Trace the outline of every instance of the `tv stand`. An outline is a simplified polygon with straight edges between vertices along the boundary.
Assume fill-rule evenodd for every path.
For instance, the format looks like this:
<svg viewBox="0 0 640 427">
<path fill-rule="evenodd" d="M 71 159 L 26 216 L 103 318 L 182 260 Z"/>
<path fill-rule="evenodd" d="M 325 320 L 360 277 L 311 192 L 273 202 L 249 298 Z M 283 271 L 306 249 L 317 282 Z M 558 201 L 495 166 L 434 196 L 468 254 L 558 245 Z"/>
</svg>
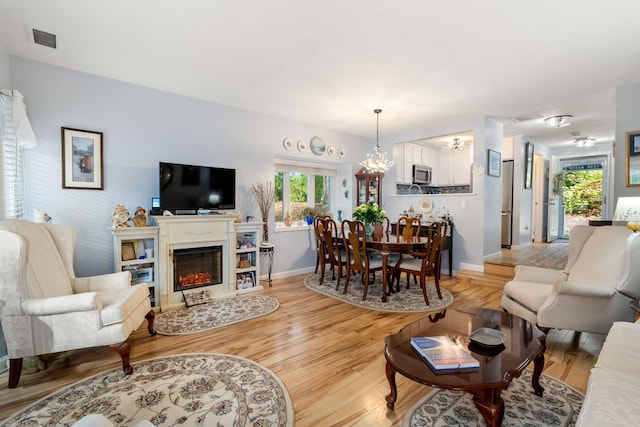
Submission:
<svg viewBox="0 0 640 427">
<path fill-rule="evenodd" d="M 196 215 L 197 213 L 198 212 L 194 209 L 176 209 L 174 212 L 175 215 Z"/>
</svg>

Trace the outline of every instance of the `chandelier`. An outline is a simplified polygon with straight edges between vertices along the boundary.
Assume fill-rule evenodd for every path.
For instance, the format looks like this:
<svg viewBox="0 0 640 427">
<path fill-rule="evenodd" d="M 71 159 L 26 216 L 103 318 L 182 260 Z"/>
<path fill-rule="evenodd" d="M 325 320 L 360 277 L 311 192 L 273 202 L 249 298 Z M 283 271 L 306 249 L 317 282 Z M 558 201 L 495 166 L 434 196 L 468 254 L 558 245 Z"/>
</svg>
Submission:
<svg viewBox="0 0 640 427">
<path fill-rule="evenodd" d="M 573 141 L 577 147 L 589 147 L 594 145 L 595 143 L 595 138 L 589 137 L 578 137 Z"/>
<path fill-rule="evenodd" d="M 376 115 L 377 121 L 376 144 L 373 154 L 369 153 L 367 155 L 367 159 L 359 163 L 370 173 L 383 173 L 390 169 L 390 168 L 395 163 L 387 158 L 387 153 L 381 151 L 378 140 L 379 134 L 379 114 L 383 111 L 380 109 L 376 109 L 373 111 Z"/>
<path fill-rule="evenodd" d="M 548 127 L 554 128 L 558 128 L 567 126 L 571 125 L 571 121 L 574 117 L 571 115 L 557 115 L 559 116 L 554 116 L 546 118 L 544 120 Z"/>
<path fill-rule="evenodd" d="M 443 146 L 443 149 L 449 151 L 453 151 L 464 150 L 465 148 L 465 142 L 461 140 L 458 138 L 454 138 L 452 142 L 451 140 L 446 146 Z"/>
</svg>

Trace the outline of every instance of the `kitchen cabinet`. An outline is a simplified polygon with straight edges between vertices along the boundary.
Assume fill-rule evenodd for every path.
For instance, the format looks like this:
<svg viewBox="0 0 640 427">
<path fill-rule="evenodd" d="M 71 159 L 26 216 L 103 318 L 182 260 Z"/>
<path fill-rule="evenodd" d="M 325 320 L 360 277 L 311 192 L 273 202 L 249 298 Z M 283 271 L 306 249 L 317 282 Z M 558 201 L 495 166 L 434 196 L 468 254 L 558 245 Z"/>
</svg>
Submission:
<svg viewBox="0 0 640 427">
<path fill-rule="evenodd" d="M 393 148 L 393 158 L 395 163 L 396 183 L 408 184 L 412 184 L 413 180 L 413 165 L 417 164 L 430 166 L 434 169 L 437 165 L 438 157 L 438 151 L 432 148 L 410 143 L 404 143 L 400 144 L 395 144 Z"/>
<path fill-rule="evenodd" d="M 469 150 L 444 150 L 440 152 L 437 173 L 438 180 L 437 185 L 453 185 L 470 184 L 471 180 L 470 166 L 471 164 Z"/>
</svg>

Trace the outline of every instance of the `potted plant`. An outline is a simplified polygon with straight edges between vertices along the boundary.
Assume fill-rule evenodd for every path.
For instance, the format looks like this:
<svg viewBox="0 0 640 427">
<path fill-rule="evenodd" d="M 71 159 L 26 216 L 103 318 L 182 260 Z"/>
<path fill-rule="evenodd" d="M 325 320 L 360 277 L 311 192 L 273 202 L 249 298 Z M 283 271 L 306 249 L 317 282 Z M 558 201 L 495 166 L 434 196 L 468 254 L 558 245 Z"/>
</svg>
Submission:
<svg viewBox="0 0 640 427">
<path fill-rule="evenodd" d="M 371 204 L 361 204 L 355 208 L 353 214 L 353 218 L 362 221 L 365 225 L 368 234 L 371 234 L 372 228 L 374 223 L 382 223 L 386 214 L 386 213 L 376 202 Z"/>
<path fill-rule="evenodd" d="M 312 225 L 315 217 L 321 213 L 315 208 L 311 207 L 306 207 L 302 210 L 301 215 L 307 225 Z"/>
</svg>

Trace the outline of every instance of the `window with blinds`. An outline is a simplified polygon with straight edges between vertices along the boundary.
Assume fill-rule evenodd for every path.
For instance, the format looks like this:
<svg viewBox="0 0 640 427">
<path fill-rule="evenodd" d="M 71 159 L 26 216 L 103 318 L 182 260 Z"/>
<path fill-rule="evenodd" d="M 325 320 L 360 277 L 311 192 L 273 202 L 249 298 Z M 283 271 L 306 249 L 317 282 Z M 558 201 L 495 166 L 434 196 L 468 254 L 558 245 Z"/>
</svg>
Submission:
<svg viewBox="0 0 640 427">
<path fill-rule="evenodd" d="M 0 176 L 0 190 L 1 194 L 0 203 L 0 217 L 7 218 L 25 218 L 26 205 L 23 170 L 23 149 L 19 144 L 15 131 L 14 114 L 14 97 L 3 92 L 0 95 L 0 143 L 1 147 L 0 156 L 0 160 L 2 167 L 2 173 Z"/>
</svg>

